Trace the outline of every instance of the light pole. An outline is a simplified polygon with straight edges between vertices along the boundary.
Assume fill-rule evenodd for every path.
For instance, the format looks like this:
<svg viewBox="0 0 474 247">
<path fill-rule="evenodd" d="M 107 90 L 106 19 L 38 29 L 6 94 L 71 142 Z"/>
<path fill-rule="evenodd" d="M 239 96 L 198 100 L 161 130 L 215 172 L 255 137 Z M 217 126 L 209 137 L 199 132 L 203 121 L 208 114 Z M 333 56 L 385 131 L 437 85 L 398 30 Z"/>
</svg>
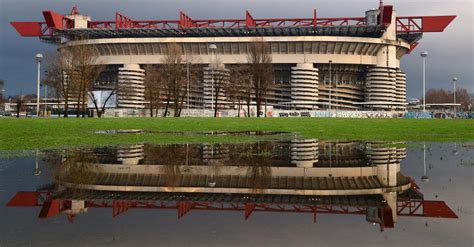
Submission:
<svg viewBox="0 0 474 247">
<path fill-rule="evenodd" d="M 36 111 L 37 117 L 39 117 L 40 99 L 40 73 L 41 61 L 43 57 L 44 56 L 40 53 L 39 53 L 34 57 L 36 57 L 37 65 L 37 104 Z"/>
<path fill-rule="evenodd" d="M 429 182 L 429 178 L 426 173 L 426 145 L 424 142 L 423 147 L 423 176 L 421 178 L 422 181 L 425 182 Z"/>
<path fill-rule="evenodd" d="M 36 159 L 35 157 L 35 167 L 34 174 L 35 176 L 39 176 L 41 174 L 41 170 L 39 169 L 39 165 L 38 150 L 36 150 L 35 155 Z"/>
<path fill-rule="evenodd" d="M 189 117 L 190 111 L 189 113 L 190 105 L 189 107 L 190 103 L 190 62 L 187 62 L 187 113 Z"/>
<path fill-rule="evenodd" d="M 427 111 L 426 110 L 426 96 L 425 92 L 426 78 L 426 57 L 428 56 L 428 52 L 426 51 L 422 51 L 420 55 L 422 57 L 423 61 L 423 112 Z"/>
<path fill-rule="evenodd" d="M 456 118 L 456 83 L 458 80 L 458 78 L 457 77 L 453 77 L 452 79 L 453 83 L 453 100 L 454 106 L 453 104 L 455 115 Z"/>
<path fill-rule="evenodd" d="M 332 117 L 331 111 L 332 97 L 332 60 L 329 60 L 329 116 Z"/>
<path fill-rule="evenodd" d="M 209 46 L 209 50 L 212 51 L 211 66 L 211 102 L 211 106 L 213 112 L 214 110 L 214 73 L 215 59 L 213 59 L 216 54 L 217 46 L 214 44 L 210 44 Z"/>
</svg>

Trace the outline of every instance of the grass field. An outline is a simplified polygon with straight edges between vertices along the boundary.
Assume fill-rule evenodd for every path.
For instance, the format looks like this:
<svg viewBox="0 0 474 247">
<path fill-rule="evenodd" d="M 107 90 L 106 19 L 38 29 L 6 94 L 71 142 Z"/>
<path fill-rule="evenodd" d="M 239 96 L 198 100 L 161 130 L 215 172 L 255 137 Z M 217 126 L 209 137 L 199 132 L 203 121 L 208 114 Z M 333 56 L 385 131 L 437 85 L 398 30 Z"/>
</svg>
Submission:
<svg viewBox="0 0 474 247">
<path fill-rule="evenodd" d="M 474 120 L 453 120 L 395 119 L 336 119 L 314 118 L 221 118 L 217 119 L 209 118 L 132 118 L 110 119 L 77 119 L 73 118 L 65 119 L 60 119 L 0 119 L 0 150 L 25 150 L 45 148 L 52 148 L 148 142 L 159 143 L 182 142 L 224 142 L 249 139 L 253 137 L 213 137 L 193 134 L 177 135 L 158 133 L 180 131 L 190 132 L 211 131 L 247 131 L 251 130 L 274 131 L 286 131 L 300 134 L 304 137 L 312 138 L 338 140 L 430 141 L 474 141 Z M 95 130 L 111 130 L 115 129 L 141 129 L 153 132 L 144 134 L 95 134 Z"/>
</svg>

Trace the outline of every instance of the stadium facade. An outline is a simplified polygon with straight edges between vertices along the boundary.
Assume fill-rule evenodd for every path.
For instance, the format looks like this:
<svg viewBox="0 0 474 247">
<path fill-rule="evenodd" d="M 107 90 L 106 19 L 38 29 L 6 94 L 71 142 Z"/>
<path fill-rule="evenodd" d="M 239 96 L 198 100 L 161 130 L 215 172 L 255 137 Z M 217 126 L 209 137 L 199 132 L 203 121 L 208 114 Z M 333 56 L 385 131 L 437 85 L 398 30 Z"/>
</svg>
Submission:
<svg viewBox="0 0 474 247">
<path fill-rule="evenodd" d="M 190 89 L 185 105 L 193 109 L 210 109 L 213 105 L 212 98 L 214 91 L 212 80 L 215 73 L 227 73 L 233 65 L 247 63 L 249 45 L 257 39 L 267 42 L 272 59 L 275 86 L 267 93 L 265 104 L 273 109 L 318 110 L 335 109 L 345 110 L 406 111 L 406 75 L 400 68 L 400 59 L 412 51 L 426 32 L 442 32 L 456 16 L 420 16 L 398 17 L 392 6 L 381 3 L 379 7 L 365 11 L 365 17 L 320 18 L 315 10 L 311 18 L 286 18 L 256 19 L 247 11 L 244 19 L 194 20 L 181 11 L 179 20 L 134 20 L 118 12 L 114 21 L 94 21 L 88 16 L 79 14 L 75 7 L 68 16 L 49 11 L 43 11 L 45 22 L 12 22 L 13 27 L 24 37 L 35 37 L 58 44 L 59 49 L 71 46 L 92 46 L 100 55 L 96 62 L 106 66 L 111 83 L 118 83 L 119 89 L 116 107 L 126 109 L 144 109 L 148 106 L 145 97 L 145 64 L 161 64 L 171 43 L 179 44 L 185 57 L 192 58 L 192 63 L 203 65 L 202 75 Z M 224 91 L 220 96 L 222 109 L 235 109 L 235 105 L 227 99 Z M 217 60 L 219 64 L 218 69 L 208 69 Z M 214 51 L 208 47 L 213 44 L 218 48 Z"/>
</svg>

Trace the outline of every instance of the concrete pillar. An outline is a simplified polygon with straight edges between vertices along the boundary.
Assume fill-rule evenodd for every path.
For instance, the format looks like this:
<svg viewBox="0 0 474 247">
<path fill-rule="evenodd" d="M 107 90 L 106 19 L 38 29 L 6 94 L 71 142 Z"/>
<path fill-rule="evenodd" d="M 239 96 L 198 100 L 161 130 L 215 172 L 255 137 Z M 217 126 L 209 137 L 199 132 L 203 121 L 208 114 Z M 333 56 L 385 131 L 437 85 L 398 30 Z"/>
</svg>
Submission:
<svg viewBox="0 0 474 247">
<path fill-rule="evenodd" d="M 318 108 L 316 104 L 318 100 L 318 92 L 319 76 L 318 69 L 313 67 L 313 64 L 309 63 L 301 63 L 291 68 L 291 103 L 293 107 L 299 110 L 303 110 L 316 109 Z"/>
<path fill-rule="evenodd" d="M 406 110 L 406 105 L 403 104 L 406 103 L 406 74 L 403 72 L 398 68 L 397 67 L 396 74 L 396 102 L 404 105 L 398 105 L 398 109 L 404 111 Z"/>
<path fill-rule="evenodd" d="M 137 144 L 135 145 L 127 145 L 119 146 L 117 150 L 117 160 L 123 164 L 124 165 L 137 165 L 143 159 L 144 159 L 145 154 L 144 145 L 142 144 Z"/>
<path fill-rule="evenodd" d="M 118 91 L 117 104 L 119 108 L 140 109 L 145 109 L 145 71 L 141 69 L 139 64 L 126 64 L 121 68 L 119 68 L 118 77 Z"/>
<path fill-rule="evenodd" d="M 377 176 L 382 185 L 388 187 L 392 187 L 397 185 L 397 174 L 399 171 L 400 162 L 399 164 L 399 155 L 396 147 L 387 147 L 380 143 L 368 143 L 366 149 L 367 147 L 367 157 L 371 164 L 377 167 Z"/>
<path fill-rule="evenodd" d="M 295 139 L 291 141 L 291 163 L 297 166 L 297 167 L 310 168 L 314 166 L 314 164 L 318 162 L 319 152 L 319 148 L 317 139 Z"/>
<path fill-rule="evenodd" d="M 397 57 L 397 48 L 393 42 L 397 40 L 396 31 L 396 12 L 393 10 L 391 24 L 386 27 L 386 30 L 382 36 L 385 43 L 378 52 L 376 57 L 377 61 L 376 66 L 369 68 L 366 75 L 366 82 L 365 101 L 372 104 L 368 106 L 374 110 L 388 110 L 397 109 L 399 101 L 397 96 L 397 68 L 399 68 L 400 61 Z"/>
<path fill-rule="evenodd" d="M 365 101 L 371 103 L 371 108 L 375 110 L 389 110 L 395 107 L 397 100 L 396 96 L 397 88 L 396 89 L 397 83 L 397 71 L 395 68 L 385 67 L 371 67 L 366 74 Z"/>
<path fill-rule="evenodd" d="M 384 193 L 383 196 L 388 205 L 390 206 L 392 210 L 392 215 L 394 223 L 395 222 L 397 222 L 397 193 L 395 192 L 392 192 L 388 193 Z"/>
</svg>

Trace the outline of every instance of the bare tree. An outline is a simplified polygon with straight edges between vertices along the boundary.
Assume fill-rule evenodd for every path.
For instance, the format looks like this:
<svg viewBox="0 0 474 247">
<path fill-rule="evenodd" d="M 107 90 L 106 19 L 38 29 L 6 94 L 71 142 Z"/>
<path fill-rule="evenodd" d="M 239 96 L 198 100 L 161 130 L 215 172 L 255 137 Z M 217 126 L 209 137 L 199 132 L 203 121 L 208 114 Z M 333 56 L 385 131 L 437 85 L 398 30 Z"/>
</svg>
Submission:
<svg viewBox="0 0 474 247">
<path fill-rule="evenodd" d="M 150 117 L 154 117 L 155 113 L 159 107 L 161 103 L 161 97 L 163 86 L 163 82 L 161 76 L 161 71 L 158 67 L 151 65 L 145 65 L 145 83 L 146 93 L 145 98 L 149 103 L 150 113 Z"/>
<path fill-rule="evenodd" d="M 249 72 L 251 68 L 247 65 L 235 65 L 230 67 L 230 75 L 229 82 L 227 85 L 226 93 L 229 98 L 233 103 L 237 102 L 237 117 L 240 117 L 240 113 L 242 105 L 242 102 L 246 101 L 247 109 L 247 116 L 250 117 L 250 106 L 252 90 L 251 76 Z"/>
<path fill-rule="evenodd" d="M 252 76 L 253 90 L 254 88 L 257 111 L 257 117 L 260 117 L 261 107 L 262 109 L 262 103 L 265 99 L 268 91 L 273 85 L 273 69 L 271 61 L 272 61 L 270 51 L 268 47 L 268 43 L 264 41 L 260 40 L 256 40 L 249 45 L 249 51 L 247 59 L 250 66 L 250 73 Z"/>
<path fill-rule="evenodd" d="M 65 47 L 59 50 L 59 52 L 53 55 L 49 55 L 47 59 L 48 63 L 47 68 L 48 73 L 45 82 L 50 86 L 56 89 L 56 92 L 62 96 L 65 102 L 65 110 L 64 117 L 68 117 L 70 101 L 72 99 L 76 100 L 76 116 L 78 117 L 82 114 L 83 118 L 85 115 L 85 111 L 87 102 L 88 92 L 92 90 L 103 69 L 103 66 L 94 64 L 97 58 L 97 54 L 95 48 L 90 46 L 81 45 L 77 46 Z"/>
<path fill-rule="evenodd" d="M 19 118 L 20 116 L 21 111 L 24 111 L 26 109 L 25 100 L 23 96 L 24 95 L 19 95 L 15 97 L 13 99 L 15 103 L 16 111 L 16 117 Z"/>
<path fill-rule="evenodd" d="M 102 72 L 104 67 L 100 65 L 96 65 L 95 62 L 97 58 L 97 54 L 95 49 L 93 47 L 84 45 L 67 47 L 65 52 L 68 52 L 73 60 L 72 64 L 73 66 L 73 72 L 69 76 L 73 83 L 73 84 L 78 85 L 78 98 L 77 111 L 76 115 L 78 118 L 81 112 L 83 117 L 85 117 L 85 113 L 87 102 L 87 98 L 88 92 L 93 89 L 97 80 Z"/>
<path fill-rule="evenodd" d="M 165 57 L 163 58 L 162 65 L 160 69 L 160 73 L 162 80 L 162 85 L 161 89 L 163 92 L 165 104 L 164 117 L 168 115 L 170 107 L 173 107 L 173 116 L 178 117 L 180 116 L 184 103 L 186 100 L 188 83 L 190 83 L 190 88 L 198 76 L 199 66 L 191 64 L 192 58 L 183 56 L 182 47 L 174 43 L 173 43 L 168 46 Z"/>
<path fill-rule="evenodd" d="M 58 98 L 62 98 L 64 101 L 64 117 L 68 117 L 70 102 L 71 98 L 73 98 L 76 91 L 75 89 L 76 87 L 70 79 L 68 75 L 72 73 L 73 69 L 72 60 L 73 60 L 69 53 L 57 53 L 53 54 L 48 54 L 46 57 L 47 64 L 46 68 L 47 68 L 46 78 L 44 81 L 45 84 L 55 89 Z"/>
<path fill-rule="evenodd" d="M 229 89 L 227 86 L 229 83 L 229 72 L 221 63 L 220 66 L 216 66 L 213 70 L 213 74 L 211 74 L 213 82 L 214 92 L 214 98 L 212 99 L 214 102 L 214 117 L 217 117 L 217 113 L 222 106 L 218 104 L 221 104 L 218 100 L 224 96 L 224 95 L 228 95 L 226 91 Z M 213 66 L 215 65 L 210 65 Z"/>
<path fill-rule="evenodd" d="M 109 84 L 111 85 L 106 85 L 99 87 L 95 87 L 95 89 L 98 89 L 100 93 L 101 92 L 100 98 L 96 97 L 96 95 L 92 90 L 88 91 L 89 97 L 94 105 L 97 115 L 98 118 L 101 118 L 104 114 L 106 110 L 107 104 L 113 96 L 117 94 L 118 90 L 118 85 L 116 84 Z M 103 93 L 105 92 L 105 96 L 101 93 Z"/>
<path fill-rule="evenodd" d="M 431 89 L 426 92 L 426 103 L 430 104 L 434 104 L 453 103 L 454 99 L 453 100 L 454 95 L 452 91 L 447 91 L 443 89 Z M 468 110 L 471 103 L 471 99 L 466 89 L 462 88 L 458 88 L 457 90 L 456 88 L 456 103 L 461 104 L 461 109 Z"/>
<path fill-rule="evenodd" d="M 169 45 L 165 56 L 163 60 L 162 71 L 164 81 L 163 85 L 164 85 L 166 92 L 166 102 L 165 106 L 164 117 L 168 114 L 169 108 L 172 103 L 174 110 L 174 117 L 178 117 L 183 104 L 182 101 L 184 101 L 186 94 L 186 71 L 185 66 L 186 62 L 183 56 L 182 50 L 180 46 L 174 43 Z"/>
</svg>

